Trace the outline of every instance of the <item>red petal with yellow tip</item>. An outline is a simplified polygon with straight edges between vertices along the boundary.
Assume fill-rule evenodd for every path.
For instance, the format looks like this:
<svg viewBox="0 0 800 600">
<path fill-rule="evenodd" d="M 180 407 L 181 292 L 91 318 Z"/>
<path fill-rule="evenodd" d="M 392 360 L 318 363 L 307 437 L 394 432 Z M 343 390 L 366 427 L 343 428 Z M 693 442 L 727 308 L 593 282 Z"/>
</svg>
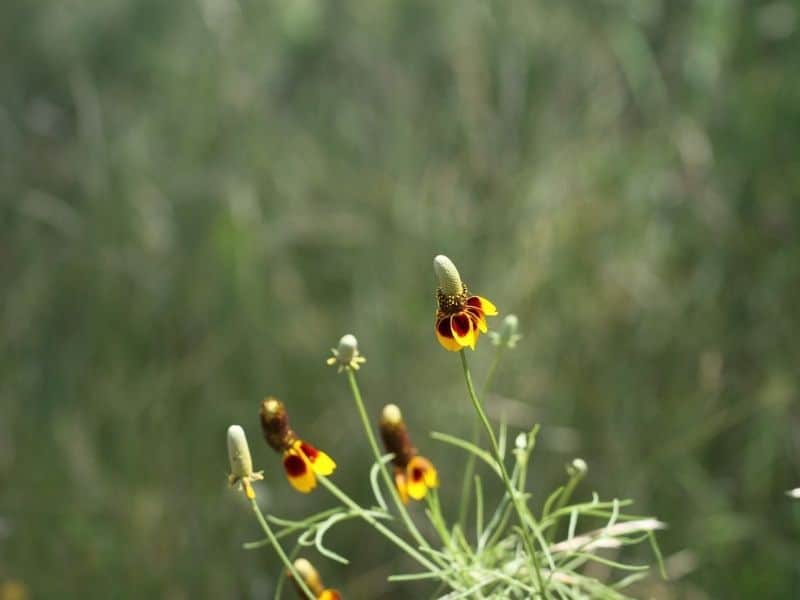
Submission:
<svg viewBox="0 0 800 600">
<path fill-rule="evenodd" d="M 465 313 L 469 314 L 478 330 L 482 333 L 486 333 L 488 330 L 488 326 L 485 318 L 483 312 L 479 309 L 472 307 L 465 308 Z"/>
<path fill-rule="evenodd" d="M 316 479 L 314 473 L 308 460 L 293 448 L 287 451 L 284 456 L 283 463 L 289 482 L 297 491 L 304 493 L 308 493 L 316 487 Z"/>
<path fill-rule="evenodd" d="M 448 351 L 457 351 L 461 349 L 461 346 L 454 340 L 450 324 L 450 316 L 446 316 L 438 319 L 435 326 L 435 330 L 438 342 Z"/>
<path fill-rule="evenodd" d="M 333 473 L 336 467 L 335 462 L 325 453 L 317 449 L 306 442 L 300 441 L 298 443 L 299 449 L 306 457 L 311 464 L 315 473 L 320 475 L 327 476 Z"/>
<path fill-rule="evenodd" d="M 470 296 L 466 302 L 468 306 L 479 308 L 486 316 L 494 316 L 498 314 L 496 307 L 492 302 L 485 298 L 478 296 Z"/>
<path fill-rule="evenodd" d="M 474 350 L 477 337 L 473 321 L 467 313 L 459 313 L 451 317 L 450 322 L 454 340 L 462 347 L 469 347 Z"/>
</svg>

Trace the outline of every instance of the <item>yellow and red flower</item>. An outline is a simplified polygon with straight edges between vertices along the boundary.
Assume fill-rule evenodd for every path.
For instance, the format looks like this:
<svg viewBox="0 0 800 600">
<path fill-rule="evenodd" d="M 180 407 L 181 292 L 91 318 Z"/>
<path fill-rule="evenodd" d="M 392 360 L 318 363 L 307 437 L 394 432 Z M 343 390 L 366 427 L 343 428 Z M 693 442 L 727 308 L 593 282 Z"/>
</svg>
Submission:
<svg viewBox="0 0 800 600">
<path fill-rule="evenodd" d="M 417 450 L 412 444 L 400 410 L 396 405 L 390 404 L 385 406 L 382 412 L 380 422 L 380 431 L 386 450 L 393 454 L 394 476 L 395 485 L 404 504 L 408 503 L 409 499 L 422 500 L 430 489 L 438 487 L 438 474 L 433 464 L 426 458 L 418 454 Z"/>
<path fill-rule="evenodd" d="M 266 441 L 274 450 L 283 454 L 283 466 L 290 484 L 297 490 L 303 493 L 308 493 L 316 487 L 316 475 L 327 476 L 333 473 L 336 467 L 335 462 L 326 454 L 307 442 L 300 439 L 290 427 L 286 410 L 282 402 L 269 396 L 261 403 L 260 416 L 262 430 Z"/>
<path fill-rule="evenodd" d="M 308 588 L 314 595 L 317 600 L 341 600 L 341 594 L 336 590 L 325 587 L 315 567 L 307 560 L 303 558 L 299 558 L 293 562 L 293 566 Z M 306 597 L 301 588 L 293 581 L 301 598 Z M 291 572 L 286 574 L 291 578 Z"/>
<path fill-rule="evenodd" d="M 486 316 L 498 315 L 495 305 L 484 297 L 470 294 L 466 285 L 462 281 L 457 269 L 450 259 L 440 254 L 434 260 L 434 267 L 439 283 L 437 291 L 437 307 L 435 323 L 435 333 L 440 344 L 449 351 L 458 351 L 466 347 L 474 349 L 479 335 L 488 331 Z"/>
</svg>

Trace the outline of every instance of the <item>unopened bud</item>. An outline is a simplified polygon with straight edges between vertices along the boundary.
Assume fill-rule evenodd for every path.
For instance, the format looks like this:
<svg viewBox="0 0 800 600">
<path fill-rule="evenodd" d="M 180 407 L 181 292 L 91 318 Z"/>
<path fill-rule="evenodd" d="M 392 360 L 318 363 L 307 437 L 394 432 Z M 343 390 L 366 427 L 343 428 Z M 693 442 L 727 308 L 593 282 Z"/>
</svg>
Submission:
<svg viewBox="0 0 800 600">
<path fill-rule="evenodd" d="M 571 477 L 583 477 L 587 473 L 588 469 L 588 465 L 583 459 L 579 458 L 575 458 L 567 467 L 567 474 Z"/>
<path fill-rule="evenodd" d="M 345 334 L 339 341 L 337 348 L 332 349 L 332 356 L 327 361 L 327 365 L 338 365 L 338 372 L 347 369 L 358 370 L 363 363 L 366 362 L 366 358 L 361 355 L 358 349 L 358 343 L 356 337 L 351 334 Z"/>
<path fill-rule="evenodd" d="M 519 325 L 519 321 L 517 316 L 513 314 L 505 316 L 498 331 L 494 331 L 489 334 L 493 344 L 496 346 L 505 347 L 510 349 L 515 347 L 517 342 L 523 337 L 517 333 Z"/>
</svg>

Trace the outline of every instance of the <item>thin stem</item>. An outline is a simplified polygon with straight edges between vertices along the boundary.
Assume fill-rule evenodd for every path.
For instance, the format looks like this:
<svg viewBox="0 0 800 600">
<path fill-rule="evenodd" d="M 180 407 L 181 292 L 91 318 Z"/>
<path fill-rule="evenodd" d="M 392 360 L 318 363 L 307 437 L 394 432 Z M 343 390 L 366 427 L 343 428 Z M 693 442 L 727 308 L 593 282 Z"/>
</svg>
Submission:
<svg viewBox="0 0 800 600">
<path fill-rule="evenodd" d="M 303 579 L 299 574 L 279 543 L 272 530 L 262 513 L 254 497 L 250 499 L 251 506 L 262 529 L 269 539 L 276 552 L 286 567 L 305 596 L 310 600 L 314 600 L 315 596 L 310 590 Z"/>
<path fill-rule="evenodd" d="M 443 516 L 437 490 L 431 489 L 426 496 L 426 501 L 428 505 L 429 516 L 430 520 L 440 537 L 444 547 L 450 549 L 452 541 Z"/>
<path fill-rule="evenodd" d="M 528 534 L 526 525 L 528 521 L 525 513 L 525 509 L 520 503 L 519 498 L 512 484 L 500 453 L 496 437 L 486 414 L 476 394 L 464 349 L 459 352 L 461 359 L 462 367 L 470 398 L 489 439 L 495 458 L 499 466 L 504 484 L 515 509 L 521 526 L 522 540 L 531 559 L 538 586 L 545 598 L 550 598 L 544 584 L 538 559 L 533 542 Z"/>
<path fill-rule="evenodd" d="M 366 511 L 326 477 L 317 475 L 317 478 L 329 492 L 344 504 L 359 514 L 360 517 L 366 521 L 393 543 L 400 548 L 424 567 L 433 573 L 439 572 L 439 568 L 433 563 L 427 559 L 405 541 L 381 523 L 375 519 L 373 515 Z"/>
<path fill-rule="evenodd" d="M 474 474 L 476 461 L 476 457 L 473 453 L 469 453 L 467 458 L 462 485 L 458 514 L 458 522 L 464 532 L 466 531 L 469 508 L 471 497 L 471 486 Z M 485 397 L 489 389 L 504 349 L 503 345 L 496 347 L 493 359 L 487 372 L 482 389 L 481 397 Z M 478 445 L 480 433 L 481 423 L 480 418 L 476 415 L 473 421 L 471 441 L 474 445 Z"/>
<path fill-rule="evenodd" d="M 385 464 L 381 459 L 380 451 L 369 420 L 355 375 L 354 370 L 346 369 L 349 383 L 362 423 L 375 459 L 378 464 L 386 486 L 390 492 L 398 512 L 407 530 L 419 546 L 426 549 L 431 549 L 428 543 L 423 537 L 414 523 L 401 499 L 394 483 Z"/>
<path fill-rule="evenodd" d="M 576 486 L 583 479 L 583 473 L 577 472 L 571 476 L 558 499 L 554 511 L 556 513 L 562 509 L 570 498 Z M 549 543 L 552 544 L 555 538 L 556 533 L 559 526 L 559 520 L 555 520 L 553 527 L 548 530 L 546 538 Z"/>
</svg>

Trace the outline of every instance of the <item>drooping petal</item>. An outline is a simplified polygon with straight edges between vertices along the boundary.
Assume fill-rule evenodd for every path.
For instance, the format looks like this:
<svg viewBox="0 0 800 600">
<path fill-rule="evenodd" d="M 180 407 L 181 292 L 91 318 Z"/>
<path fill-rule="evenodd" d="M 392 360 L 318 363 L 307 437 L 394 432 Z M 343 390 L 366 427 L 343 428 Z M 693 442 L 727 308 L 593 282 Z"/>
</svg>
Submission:
<svg viewBox="0 0 800 600">
<path fill-rule="evenodd" d="M 316 487 L 316 478 L 312 469 L 311 464 L 303 455 L 294 448 L 285 451 L 283 462 L 287 477 L 291 485 L 297 490 L 302 493 L 308 493 Z"/>
<path fill-rule="evenodd" d="M 408 504 L 409 498 L 407 486 L 406 481 L 406 475 L 403 469 L 397 468 L 394 473 L 395 483 L 398 492 L 403 504 Z"/>
<path fill-rule="evenodd" d="M 311 464 L 314 472 L 320 475 L 327 476 L 333 473 L 336 467 L 335 462 L 325 453 L 317 449 L 306 442 L 298 441 L 296 443 L 300 452 L 302 452 Z"/>
<path fill-rule="evenodd" d="M 480 309 L 486 316 L 494 316 L 498 314 L 497 310 L 494 304 L 487 299 L 480 296 L 470 296 L 466 302 L 468 306 L 472 306 Z"/>
<path fill-rule="evenodd" d="M 437 319 L 435 330 L 438 342 L 448 351 L 457 351 L 462 347 L 454 340 L 450 325 L 450 316 L 444 316 Z"/>
<path fill-rule="evenodd" d="M 463 312 L 451 316 L 450 320 L 451 330 L 455 341 L 462 347 L 469 347 L 474 350 L 477 337 L 473 322 L 468 314 Z"/>
<path fill-rule="evenodd" d="M 469 314 L 473 320 L 474 324 L 481 333 L 486 333 L 488 330 L 488 326 L 482 310 L 470 306 L 465 307 L 465 312 Z"/>
</svg>

